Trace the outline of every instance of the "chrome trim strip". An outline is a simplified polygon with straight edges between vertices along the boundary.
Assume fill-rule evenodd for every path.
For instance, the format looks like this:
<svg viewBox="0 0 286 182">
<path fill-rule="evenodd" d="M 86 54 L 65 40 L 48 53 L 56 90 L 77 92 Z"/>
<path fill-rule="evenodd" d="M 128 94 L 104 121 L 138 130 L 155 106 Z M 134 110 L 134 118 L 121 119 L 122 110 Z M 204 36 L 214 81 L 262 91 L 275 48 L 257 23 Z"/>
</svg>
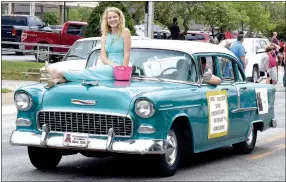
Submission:
<svg viewBox="0 0 286 182">
<path fill-rule="evenodd" d="M 256 107 L 249 107 L 247 108 L 241 108 L 235 109 L 230 112 L 234 113 L 243 112 L 253 111 L 259 109 Z"/>
<path fill-rule="evenodd" d="M 201 107 L 201 105 L 197 104 L 198 105 L 194 105 L 180 106 L 168 108 L 162 108 L 158 110 L 160 111 L 168 110 L 179 109 L 189 108 L 196 107 Z"/>
<path fill-rule="evenodd" d="M 38 118 L 39 113 L 42 112 L 67 112 L 78 113 L 93 114 L 108 115 L 115 116 L 126 117 L 130 119 L 131 121 L 131 131 L 132 129 L 130 136 L 119 136 L 115 135 L 116 137 L 123 138 L 131 138 L 134 134 L 134 122 L 131 116 L 128 114 L 124 115 L 126 114 L 113 113 L 105 112 L 85 111 L 71 110 L 54 110 L 46 109 L 48 110 L 43 109 L 45 110 L 39 110 L 36 115 L 36 120 L 37 128 L 39 131 L 43 131 L 42 130 L 39 125 Z M 100 135 L 93 134 L 89 134 L 89 136 L 106 136 L 108 135 L 98 134 Z M 49 122 L 50 124 L 50 119 Z M 57 131 L 52 131 L 55 132 Z M 57 132 L 60 133 L 62 132 Z"/>
<path fill-rule="evenodd" d="M 120 140 L 115 140 L 115 139 L 111 142 L 110 151 L 118 153 L 141 154 L 164 154 L 166 147 L 166 141 L 162 139 L 154 139 Z M 92 138 L 88 137 L 88 146 L 85 148 L 71 147 L 63 146 L 63 136 L 54 136 L 48 135 L 45 147 L 50 148 L 74 149 L 77 150 L 101 151 L 107 151 L 107 139 Z M 40 147 L 40 141 L 41 135 L 36 134 L 32 132 L 22 132 L 14 130 L 10 138 L 10 145 L 29 146 L 36 146 Z M 54 132 L 50 132 L 50 134 L 52 133 Z"/>
</svg>

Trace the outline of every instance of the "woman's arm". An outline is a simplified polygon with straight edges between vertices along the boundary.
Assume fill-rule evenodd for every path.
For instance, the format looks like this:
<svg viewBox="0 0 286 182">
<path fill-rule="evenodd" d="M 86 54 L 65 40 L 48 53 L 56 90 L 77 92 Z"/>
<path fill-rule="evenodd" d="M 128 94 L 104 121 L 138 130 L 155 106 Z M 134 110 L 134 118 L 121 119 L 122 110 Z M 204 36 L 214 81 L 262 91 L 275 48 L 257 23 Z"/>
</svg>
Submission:
<svg viewBox="0 0 286 182">
<path fill-rule="evenodd" d="M 124 53 L 123 66 L 127 66 L 129 65 L 130 57 L 131 41 L 131 35 L 130 31 L 126 28 L 123 32 L 122 35 L 123 33 L 124 45 Z"/>
<path fill-rule="evenodd" d="M 106 36 L 104 35 L 102 35 L 101 40 L 101 61 L 105 64 L 109 65 L 116 66 L 116 63 L 113 62 L 107 59 L 106 51 L 105 48 L 106 40 Z"/>
</svg>

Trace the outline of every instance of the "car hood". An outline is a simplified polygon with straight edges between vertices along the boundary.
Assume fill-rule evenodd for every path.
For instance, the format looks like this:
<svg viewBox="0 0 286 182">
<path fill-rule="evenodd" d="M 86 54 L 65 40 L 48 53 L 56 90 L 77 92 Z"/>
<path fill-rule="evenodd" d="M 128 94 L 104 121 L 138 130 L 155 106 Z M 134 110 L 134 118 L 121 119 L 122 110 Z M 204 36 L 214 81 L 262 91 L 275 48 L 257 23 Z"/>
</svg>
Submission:
<svg viewBox="0 0 286 182">
<path fill-rule="evenodd" d="M 144 81 L 133 80 L 130 82 L 108 81 L 100 81 L 99 85 L 95 86 L 89 85 L 83 85 L 82 82 L 71 82 L 60 84 L 48 89 L 45 93 L 42 102 L 42 109 L 47 110 L 64 110 L 69 111 L 73 110 L 80 111 L 91 111 L 112 113 L 127 114 L 129 109 L 129 106 L 132 100 L 136 95 L 152 91 L 157 90 L 165 89 L 169 87 L 178 88 L 178 86 L 185 86 L 181 84 L 172 84 L 164 82 Z M 89 105 L 86 103 L 82 105 L 79 103 L 85 102 L 89 102 L 91 101 L 95 101 L 95 105 Z M 76 103 L 72 103 L 72 100 L 77 100 Z"/>
<path fill-rule="evenodd" d="M 50 63 L 50 68 L 52 69 L 56 69 L 60 71 L 65 71 L 80 70 L 85 68 L 86 64 L 86 60 L 82 59 L 78 60 L 75 60 L 63 61 L 51 64 Z M 42 71 L 46 70 L 45 69 L 45 67 L 43 67 L 39 70 Z"/>
</svg>

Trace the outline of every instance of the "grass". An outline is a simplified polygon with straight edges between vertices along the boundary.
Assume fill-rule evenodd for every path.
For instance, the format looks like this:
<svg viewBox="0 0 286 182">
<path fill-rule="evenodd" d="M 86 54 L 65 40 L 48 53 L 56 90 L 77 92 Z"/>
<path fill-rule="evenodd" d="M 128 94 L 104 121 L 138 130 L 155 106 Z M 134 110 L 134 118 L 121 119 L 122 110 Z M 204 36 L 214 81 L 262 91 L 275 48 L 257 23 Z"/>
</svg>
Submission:
<svg viewBox="0 0 286 182">
<path fill-rule="evenodd" d="M 27 75 L 21 72 L 26 72 L 27 70 L 28 69 L 35 68 L 39 69 L 43 67 L 44 65 L 44 63 L 27 62 L 21 61 L 22 62 L 16 61 L 8 61 L 2 60 L 2 80 L 17 80 L 34 81 L 38 81 L 39 79 L 39 75 Z"/>
<path fill-rule="evenodd" d="M 1 93 L 7 93 L 12 92 L 10 89 L 2 88 L 1 91 Z"/>
</svg>

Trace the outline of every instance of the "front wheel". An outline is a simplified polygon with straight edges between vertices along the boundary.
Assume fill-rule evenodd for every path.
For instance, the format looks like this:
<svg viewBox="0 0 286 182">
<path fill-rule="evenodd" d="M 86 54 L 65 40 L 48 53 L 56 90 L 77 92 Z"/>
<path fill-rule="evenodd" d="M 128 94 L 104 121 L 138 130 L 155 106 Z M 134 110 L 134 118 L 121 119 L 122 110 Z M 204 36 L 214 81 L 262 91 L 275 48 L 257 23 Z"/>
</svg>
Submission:
<svg viewBox="0 0 286 182">
<path fill-rule="evenodd" d="M 181 143 L 182 141 L 179 132 L 173 129 L 171 129 L 168 133 L 166 141 L 166 153 L 162 155 L 157 156 L 153 156 L 155 157 L 156 164 L 157 164 L 160 171 L 160 175 L 163 176 L 171 176 L 175 174 L 179 166 L 181 154 Z"/>
<path fill-rule="evenodd" d="M 62 154 L 60 150 L 48 148 L 32 147 L 28 147 L 28 153 L 30 160 L 34 167 L 35 167 L 38 169 L 52 169 L 56 167 L 59 163 L 62 157 Z"/>
<path fill-rule="evenodd" d="M 245 141 L 244 142 L 236 143 L 238 144 L 233 144 L 233 147 L 234 151 L 235 151 L 240 154 L 250 154 L 253 150 L 255 146 L 257 137 L 257 130 L 253 125 L 253 123 L 249 128 L 249 130 Z"/>
</svg>

